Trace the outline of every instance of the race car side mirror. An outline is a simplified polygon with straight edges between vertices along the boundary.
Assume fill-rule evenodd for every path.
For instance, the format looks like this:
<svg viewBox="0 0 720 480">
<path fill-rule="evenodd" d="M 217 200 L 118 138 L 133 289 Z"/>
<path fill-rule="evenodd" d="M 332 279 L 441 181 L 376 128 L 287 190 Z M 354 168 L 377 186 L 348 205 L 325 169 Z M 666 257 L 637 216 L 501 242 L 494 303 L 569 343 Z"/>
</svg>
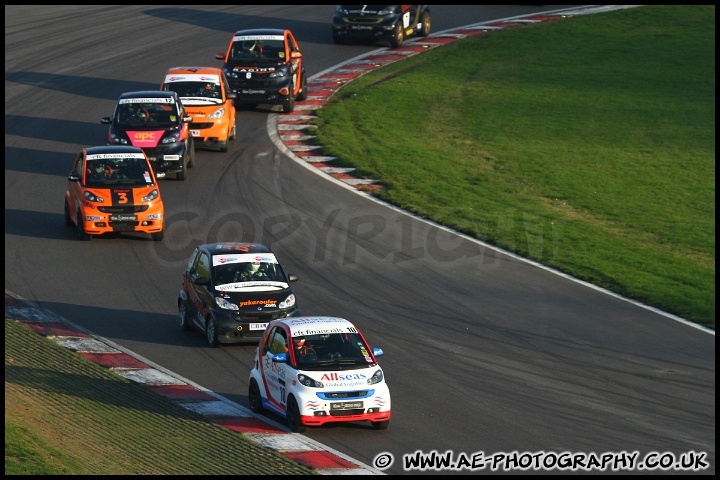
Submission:
<svg viewBox="0 0 720 480">
<path fill-rule="evenodd" d="M 67 178 L 69 180 L 67 181 L 76 182 L 80 180 L 80 177 L 77 171 L 71 171 Z"/>
</svg>

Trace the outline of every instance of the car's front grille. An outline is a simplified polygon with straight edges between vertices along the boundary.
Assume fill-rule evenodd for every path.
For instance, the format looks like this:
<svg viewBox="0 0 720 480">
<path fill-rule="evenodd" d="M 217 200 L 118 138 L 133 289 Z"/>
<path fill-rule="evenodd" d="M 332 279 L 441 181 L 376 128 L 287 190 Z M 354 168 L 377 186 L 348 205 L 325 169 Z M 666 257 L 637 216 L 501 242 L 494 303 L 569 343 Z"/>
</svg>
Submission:
<svg viewBox="0 0 720 480">
<path fill-rule="evenodd" d="M 381 18 L 354 17 L 353 17 L 347 17 L 346 20 L 347 23 L 360 24 L 365 24 L 367 25 L 372 24 L 376 24 L 382 22 Z"/>
<path fill-rule="evenodd" d="M 341 392 L 333 393 L 324 393 L 323 396 L 326 399 L 332 399 L 355 398 L 362 398 L 367 397 L 368 391 L 364 390 L 362 391 Z"/>
<path fill-rule="evenodd" d="M 330 415 L 333 416 L 337 417 L 342 416 L 358 415 L 362 415 L 365 413 L 364 409 L 352 409 L 348 410 L 330 410 Z"/>
<path fill-rule="evenodd" d="M 120 214 L 131 214 L 135 213 L 142 212 L 148 209 L 148 205 L 136 205 L 134 206 L 112 206 L 98 207 L 98 210 L 103 213 Z"/>
<path fill-rule="evenodd" d="M 208 129 L 212 127 L 214 123 L 210 122 L 205 122 L 207 123 L 190 123 L 190 129 Z"/>
</svg>

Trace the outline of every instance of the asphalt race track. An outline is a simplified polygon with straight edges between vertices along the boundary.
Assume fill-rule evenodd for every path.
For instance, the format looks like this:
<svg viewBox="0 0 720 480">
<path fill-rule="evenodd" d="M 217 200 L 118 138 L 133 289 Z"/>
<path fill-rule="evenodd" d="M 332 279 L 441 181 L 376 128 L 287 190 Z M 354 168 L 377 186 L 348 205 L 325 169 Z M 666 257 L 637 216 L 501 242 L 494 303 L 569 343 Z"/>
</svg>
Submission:
<svg viewBox="0 0 720 480">
<path fill-rule="evenodd" d="M 255 346 L 208 347 L 202 335 L 179 330 L 176 301 L 183 269 L 196 243 L 239 240 L 263 242 L 274 250 L 286 271 L 301 276 L 294 287 L 303 314 L 343 316 L 358 324 L 372 345 L 386 350 L 381 360 L 392 395 L 393 417 L 389 430 L 380 432 L 360 423 L 309 429 L 306 436 L 371 466 L 379 454 L 390 453 L 395 459 L 387 474 L 417 473 L 403 468 L 402 455 L 433 452 L 472 456 L 478 452 L 616 453 L 629 452 L 706 453 L 707 474 L 715 473 L 715 335 L 644 308 L 414 218 L 346 189 L 307 169 L 274 145 L 268 131 L 270 109 L 238 109 L 238 136 L 227 153 L 200 151 L 186 181 L 162 180 L 161 187 L 166 209 L 166 240 L 157 243 L 140 235 L 79 241 L 63 220 L 63 197 L 72 160 L 81 146 L 105 144 L 107 128 L 98 119 L 110 115 L 120 92 L 157 88 L 169 66 L 221 64 L 213 55 L 224 50 L 234 30 L 255 27 L 291 28 L 302 47 L 309 77 L 379 47 L 333 44 L 329 24 L 334 6 L 6 6 L 5 85 L 5 288 L 237 403 L 247 406 L 247 381 Z M 475 6 L 432 6 L 433 34 L 453 27 L 569 6 Z"/>
</svg>

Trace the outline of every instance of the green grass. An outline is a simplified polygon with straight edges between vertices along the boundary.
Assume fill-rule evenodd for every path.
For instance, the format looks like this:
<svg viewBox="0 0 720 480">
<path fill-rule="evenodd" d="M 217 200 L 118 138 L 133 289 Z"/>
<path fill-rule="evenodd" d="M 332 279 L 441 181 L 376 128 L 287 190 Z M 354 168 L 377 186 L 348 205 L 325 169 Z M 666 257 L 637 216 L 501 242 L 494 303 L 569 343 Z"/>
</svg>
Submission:
<svg viewBox="0 0 720 480">
<path fill-rule="evenodd" d="M 13 320 L 5 319 L 5 474 L 26 475 L 143 475 L 147 474 L 172 475 L 307 475 L 317 473 L 286 457 L 175 403 L 61 346 Z"/>
<path fill-rule="evenodd" d="M 503 29 L 482 36 L 462 39 L 363 75 L 338 91 L 318 113 L 316 140 L 323 154 L 337 157 L 334 165 L 355 167 L 358 176 L 380 180 L 384 188 L 370 193 L 406 210 L 610 290 L 714 329 L 715 323 L 715 6 L 645 6 L 636 8 Z"/>
</svg>

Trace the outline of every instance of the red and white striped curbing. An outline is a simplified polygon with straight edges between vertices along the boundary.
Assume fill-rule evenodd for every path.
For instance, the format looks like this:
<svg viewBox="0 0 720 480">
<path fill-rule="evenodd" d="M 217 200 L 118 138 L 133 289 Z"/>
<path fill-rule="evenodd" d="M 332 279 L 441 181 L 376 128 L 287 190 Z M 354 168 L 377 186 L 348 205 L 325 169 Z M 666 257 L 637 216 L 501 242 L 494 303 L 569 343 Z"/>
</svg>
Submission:
<svg viewBox="0 0 720 480">
<path fill-rule="evenodd" d="M 62 346 L 74 351 L 80 355 L 170 400 L 250 439 L 324 475 L 384 475 L 384 473 L 299 434 L 291 433 L 283 426 L 264 418 L 257 416 L 248 409 L 156 365 L 142 357 L 88 331 L 64 318 L 6 290 L 5 295 L 5 317 L 17 321 Z"/>
</svg>

